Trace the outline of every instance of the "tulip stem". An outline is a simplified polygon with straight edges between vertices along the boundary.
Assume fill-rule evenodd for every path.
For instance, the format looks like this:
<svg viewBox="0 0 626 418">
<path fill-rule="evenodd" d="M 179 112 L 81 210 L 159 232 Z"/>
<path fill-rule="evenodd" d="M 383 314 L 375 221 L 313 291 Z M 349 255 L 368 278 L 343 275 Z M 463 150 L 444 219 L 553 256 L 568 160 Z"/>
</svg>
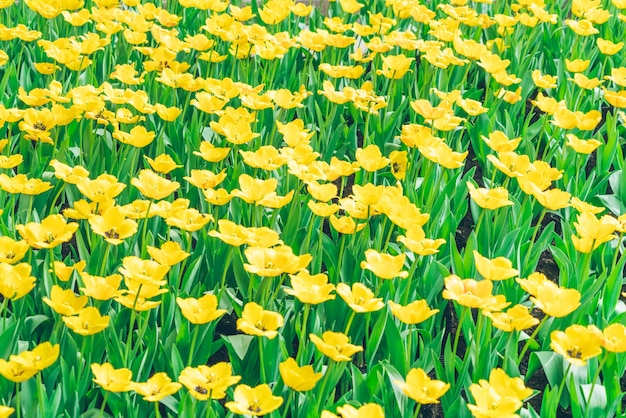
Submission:
<svg viewBox="0 0 626 418">
<path fill-rule="evenodd" d="M 286 418 L 287 414 L 288 414 L 289 408 L 293 399 L 294 395 L 294 390 L 290 391 L 288 396 L 287 401 L 284 407 L 284 412 L 283 410 L 282 418 Z M 298 415 L 294 415 L 292 416 L 296 416 Z"/>
<path fill-rule="evenodd" d="M 595 387 L 601 371 L 607 359 L 608 359 L 609 353 L 610 352 L 606 351 L 605 352 L 592 379 L 592 385 L 590 391 L 586 400 L 586 405 L 585 405 L 588 410 L 589 406 L 589 405 L 592 398 Z"/>
<path fill-rule="evenodd" d="M 149 218 L 149 212 L 153 203 L 153 199 L 149 199 L 148 207 L 146 211 L 145 217 L 143 220 L 142 231 L 141 240 L 139 244 L 142 248 L 141 252 L 142 258 L 144 257 L 147 250 L 146 241 L 147 230 L 147 226 Z"/>
<path fill-rule="evenodd" d="M 557 411 L 558 409 L 558 405 L 559 405 L 563 390 L 566 384 L 566 382 L 572 363 L 569 363 L 564 374 L 562 381 L 560 382 L 558 390 L 556 400 L 557 398 Z"/>
<path fill-rule="evenodd" d="M 416 408 L 413 415 L 414 418 L 417 418 L 419 415 L 420 410 L 422 405 L 421 403 L 417 403 Z"/>
<path fill-rule="evenodd" d="M 458 344 L 462 328 L 463 323 L 466 317 L 469 310 L 470 309 L 466 307 L 462 307 L 462 313 L 457 325 L 457 329 L 455 335 L 453 347 L 453 352 L 455 355 L 457 354 Z"/>
<path fill-rule="evenodd" d="M 102 259 L 102 265 L 99 274 L 100 277 L 104 277 L 104 275 L 106 272 L 107 260 L 110 252 L 111 244 L 108 242 L 106 242 L 106 246 L 103 258 Z"/>
<path fill-rule="evenodd" d="M 355 317 L 356 313 L 357 312 L 353 310 L 350 317 L 349 317 L 344 333 L 347 336 L 350 329 L 352 323 Z"/>
<path fill-rule="evenodd" d="M 190 346 L 188 359 L 187 364 L 188 367 L 191 367 L 192 362 L 196 344 L 199 332 L 199 325 L 196 325 L 194 329 Z"/>
<path fill-rule="evenodd" d="M 543 207 L 540 214 L 537 222 L 534 229 L 532 236 L 530 240 L 530 244 L 527 252 L 527 256 L 526 260 L 527 262 L 528 258 L 532 256 L 532 251 L 538 232 L 541 227 L 541 224 L 547 212 L 548 211 L 544 208 Z"/>
<path fill-rule="evenodd" d="M 108 395 L 110 393 L 107 391 L 105 391 L 102 405 L 100 409 L 100 417 L 103 417 Z"/>
<path fill-rule="evenodd" d="M 46 404 L 45 395 L 45 388 L 43 384 L 41 375 L 42 373 L 40 370 L 37 374 L 37 389 L 39 401 L 40 413 L 42 417 L 46 416 L 45 402 Z"/>
<path fill-rule="evenodd" d="M 2 333 L 4 333 L 6 328 L 7 312 L 8 298 L 4 297 L 1 305 L 0 308 L 2 311 Z"/>
<path fill-rule="evenodd" d="M 18 383 L 16 383 L 16 406 L 17 418 L 21 418 L 21 397 L 20 384 Z"/>
<path fill-rule="evenodd" d="M 260 365 L 261 383 L 266 383 L 267 381 L 266 376 L 264 359 L 263 346 L 263 340 L 261 336 L 257 337 L 258 341 L 259 357 L 260 361 Z"/>
<path fill-rule="evenodd" d="M 613 271 L 616 265 L 621 246 L 624 233 L 620 233 L 617 243 L 614 255 L 612 261 L 611 265 L 611 269 L 608 271 Z"/>
<path fill-rule="evenodd" d="M 547 320 L 549 315 L 545 315 L 535 329 L 525 344 L 518 358 L 518 363 L 519 365 L 522 360 L 526 352 L 530 346 L 530 345 L 534 339 L 537 335 L 540 329 Z"/>
<path fill-rule="evenodd" d="M 406 305 L 408 301 L 411 289 L 411 285 L 412 281 L 415 271 L 418 266 L 418 254 L 415 254 L 415 258 L 413 263 L 409 271 L 408 276 L 406 282 L 406 287 L 403 296 L 402 300 L 402 304 Z"/>
<path fill-rule="evenodd" d="M 140 292 L 142 288 L 143 284 L 140 284 L 137 291 L 133 304 L 130 320 L 125 350 L 125 357 L 127 368 L 129 365 L 130 359 L 129 354 L 130 356 L 130 347 L 132 340 L 132 335 L 136 317 L 136 313 L 135 309 Z"/>
<path fill-rule="evenodd" d="M 159 403 L 157 400 L 155 403 L 154 401 L 155 416 L 156 418 L 160 418 L 161 416 L 159 409 Z"/>
<path fill-rule="evenodd" d="M 335 361 L 331 359 L 328 365 L 325 373 L 321 383 L 319 389 L 316 407 L 316 411 L 319 413 L 320 409 L 323 405 L 322 404 L 323 401 L 325 388 L 329 379 L 329 375 L 331 374 L 331 370 L 332 370 L 335 363 Z"/>
<path fill-rule="evenodd" d="M 307 341 L 305 337 L 307 328 L 308 317 L 310 309 L 310 304 L 306 303 L 304 309 L 301 330 L 299 339 L 299 343 L 298 350 L 296 356 L 296 360 L 299 361 L 302 355 L 306 349 L 306 341 Z"/>
</svg>

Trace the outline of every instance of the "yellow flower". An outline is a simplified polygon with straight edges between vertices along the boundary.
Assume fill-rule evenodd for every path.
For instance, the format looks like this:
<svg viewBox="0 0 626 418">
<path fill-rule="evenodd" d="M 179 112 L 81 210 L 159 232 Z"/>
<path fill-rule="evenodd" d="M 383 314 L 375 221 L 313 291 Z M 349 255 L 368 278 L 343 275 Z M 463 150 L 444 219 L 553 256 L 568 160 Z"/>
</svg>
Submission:
<svg viewBox="0 0 626 418">
<path fill-rule="evenodd" d="M 212 215 L 203 214 L 194 208 L 184 208 L 176 209 L 167 214 L 166 220 L 166 224 L 170 226 L 174 226 L 186 231 L 191 232 L 198 231 L 213 219 Z"/>
<path fill-rule="evenodd" d="M 167 241 L 162 244 L 160 248 L 153 247 L 151 246 L 147 246 L 147 250 L 150 256 L 161 265 L 172 266 L 182 261 L 187 258 L 190 254 L 182 250 L 180 246 L 177 242 L 171 241 Z"/>
<path fill-rule="evenodd" d="M 29 379 L 35 375 L 39 371 L 36 369 L 25 367 L 20 363 L 12 360 L 7 361 L 3 359 L 0 359 L 0 374 L 7 379 L 13 382 L 18 383 L 25 381 Z"/>
<path fill-rule="evenodd" d="M 407 155 L 407 151 L 396 151 L 391 152 L 389 156 L 390 161 L 390 165 L 392 174 L 396 180 L 404 180 L 406 176 L 406 172 L 408 161 Z"/>
<path fill-rule="evenodd" d="M 621 353 L 626 352 L 626 328 L 623 324 L 619 323 L 615 323 L 606 327 L 603 331 L 603 346 L 607 351 L 617 353 Z"/>
<path fill-rule="evenodd" d="M 112 133 L 112 137 L 117 139 L 122 143 L 131 145 L 137 148 L 142 148 L 148 145 L 153 141 L 156 136 L 155 132 L 147 131 L 145 127 L 141 126 L 136 126 L 128 133 L 118 130 Z"/>
<path fill-rule="evenodd" d="M 396 277 L 404 278 L 408 278 L 408 271 L 402 271 L 404 265 L 405 257 L 404 253 L 394 256 L 387 254 L 378 253 L 375 249 L 370 249 L 365 252 L 366 260 L 361 262 L 360 267 L 371 271 L 378 277 L 382 279 L 392 279 Z"/>
<path fill-rule="evenodd" d="M 58 314 L 65 316 L 77 315 L 85 306 L 88 300 L 87 296 L 76 296 L 71 289 L 63 289 L 57 285 L 53 285 L 51 291 L 50 298 L 46 297 L 42 298 L 43 302 L 49 306 Z"/>
<path fill-rule="evenodd" d="M 217 162 L 221 161 L 227 157 L 230 151 L 230 148 L 219 148 L 215 146 L 209 142 L 203 141 L 200 145 L 200 151 L 194 151 L 193 154 L 199 156 L 208 162 Z"/>
<path fill-rule="evenodd" d="M 248 335 L 259 336 L 263 336 L 273 340 L 278 334 L 278 329 L 284 324 L 284 319 L 281 314 L 271 311 L 266 311 L 259 305 L 253 302 L 249 302 L 244 307 L 241 317 L 237 321 L 237 329 Z"/>
<path fill-rule="evenodd" d="M 564 356 L 567 361 L 577 366 L 585 366 L 588 359 L 598 356 L 602 353 L 603 335 L 599 329 L 592 325 L 586 327 L 579 325 L 571 325 L 564 331 L 555 330 L 550 335 L 551 342 L 550 346 L 555 352 Z"/>
<path fill-rule="evenodd" d="M 493 210 L 506 206 L 513 205 L 513 203 L 508 198 L 508 190 L 502 187 L 498 187 L 490 189 L 482 188 L 476 188 L 472 182 L 468 181 L 467 184 L 471 198 L 477 205 L 484 209 Z"/>
<path fill-rule="evenodd" d="M 140 171 L 137 177 L 131 179 L 131 184 L 135 186 L 145 197 L 155 200 L 161 200 L 168 196 L 179 188 L 180 184 L 177 182 L 169 180 L 158 175 L 152 170 L 145 169 Z"/>
<path fill-rule="evenodd" d="M 76 184 L 80 192 L 86 197 L 95 202 L 102 203 L 111 200 L 121 193 L 126 186 L 126 184 L 118 182 L 116 177 L 108 174 L 102 174 L 93 180 L 87 179 L 80 181 Z"/>
<path fill-rule="evenodd" d="M 10 177 L 5 174 L 0 174 L 0 188 L 5 191 L 12 194 L 38 195 L 47 191 L 53 187 L 50 183 L 36 178 L 30 179 L 25 174 L 20 174 Z"/>
<path fill-rule="evenodd" d="M 53 265 L 54 267 L 53 269 L 49 269 L 49 272 L 54 272 L 57 278 L 61 281 L 67 282 L 70 278 L 75 269 L 79 274 L 83 271 L 86 266 L 86 260 L 82 260 L 72 266 L 66 266 L 63 262 L 59 261 L 54 261 Z"/>
<path fill-rule="evenodd" d="M 309 264 L 312 259 L 311 254 L 306 254 L 299 256 L 294 255 L 290 246 L 280 245 L 272 248 L 254 247 L 252 246 L 245 249 L 244 253 L 249 263 L 244 264 L 245 270 L 263 277 L 274 277 L 284 273 L 294 274 L 303 269 Z"/>
<path fill-rule="evenodd" d="M 521 137 L 510 139 L 507 136 L 503 131 L 495 130 L 488 135 L 488 137 L 482 136 L 481 137 L 489 147 L 493 150 L 498 153 L 507 152 L 511 152 L 515 150 L 521 141 Z"/>
<path fill-rule="evenodd" d="M 20 261 L 25 255 L 29 248 L 29 246 L 27 242 L 23 240 L 15 240 L 11 238 L 3 235 L 0 239 L 0 263 L 14 264 Z"/>
<path fill-rule="evenodd" d="M 92 335 L 101 331 L 108 327 L 110 319 L 108 315 L 102 316 L 97 308 L 93 307 L 88 307 L 79 311 L 77 316 L 70 316 L 72 317 L 64 316 L 62 319 L 69 328 L 76 333 L 85 336 Z"/>
<path fill-rule="evenodd" d="M 217 186 L 226 178 L 226 173 L 224 169 L 220 173 L 216 174 L 211 171 L 207 170 L 191 170 L 191 175 L 183 178 L 196 187 L 203 189 L 211 189 Z"/>
<path fill-rule="evenodd" d="M 549 88 L 556 88 L 558 79 L 556 76 L 544 75 L 541 74 L 540 70 L 534 70 L 531 75 L 534 83 L 537 87 L 546 89 Z"/>
<path fill-rule="evenodd" d="M 147 285 L 162 286 L 166 284 L 165 276 L 169 270 L 169 266 L 159 264 L 158 262 L 151 260 L 144 260 L 134 256 L 127 256 L 122 259 L 122 267 L 119 268 L 120 273 L 127 279 L 139 284 Z"/>
<path fill-rule="evenodd" d="M 341 417 L 346 418 L 384 418 L 385 416 L 383 408 L 379 405 L 374 403 L 368 403 L 357 408 L 349 404 L 337 407 L 337 415 L 325 410 L 321 414 L 320 418 L 337 418 Z"/>
<path fill-rule="evenodd" d="M 565 19 L 564 22 L 572 31 L 578 35 L 583 36 L 587 36 L 599 33 L 598 29 L 595 28 L 590 20 L 584 19 L 578 20 L 578 21 L 570 19 Z"/>
<path fill-rule="evenodd" d="M 200 365 L 196 368 L 186 367 L 179 376 L 178 381 L 186 387 L 191 395 L 198 400 L 219 399 L 223 399 L 226 395 L 226 389 L 240 381 L 241 376 L 233 376 L 231 363 L 221 362 L 212 366 Z"/>
<path fill-rule="evenodd" d="M 537 284 L 535 292 L 530 298 L 533 303 L 547 315 L 555 317 L 563 317 L 568 315 L 577 309 L 580 305 L 580 301 L 581 295 L 579 291 L 575 289 L 567 289 L 559 287 L 556 283 L 546 280 Z"/>
<path fill-rule="evenodd" d="M 462 279 L 455 275 L 450 275 L 444 279 L 445 289 L 442 294 L 444 299 L 453 300 L 461 305 L 473 308 L 479 308 L 483 310 L 496 311 L 501 310 L 510 304 L 503 295 L 492 295 L 493 283 L 488 280 L 476 281 L 472 279 Z"/>
<path fill-rule="evenodd" d="M 383 70 L 376 70 L 377 74 L 382 75 L 387 78 L 392 79 L 401 79 L 407 72 L 411 71 L 410 67 L 415 58 L 406 57 L 403 53 L 399 55 L 391 56 L 382 56 L 383 66 Z"/>
<path fill-rule="evenodd" d="M 312 275 L 305 269 L 303 269 L 296 275 L 290 274 L 292 288 L 285 288 L 284 292 L 297 298 L 301 303 L 314 304 L 322 303 L 326 301 L 335 299 L 335 295 L 331 294 L 335 289 L 334 285 L 328 283 L 328 276 L 323 273 Z"/>
<path fill-rule="evenodd" d="M 281 406 L 283 402 L 283 397 L 273 395 L 270 387 L 266 384 L 262 384 L 253 388 L 243 384 L 237 386 L 234 391 L 234 401 L 227 402 L 225 405 L 230 411 L 236 414 L 245 415 L 262 416 L 270 413 Z"/>
<path fill-rule="evenodd" d="M 322 377 L 322 373 L 315 373 L 312 366 L 309 365 L 300 367 L 294 359 L 291 357 L 279 364 L 279 371 L 285 385 L 298 392 L 305 392 L 314 388 L 316 384 Z"/>
<path fill-rule="evenodd" d="M 227 310 L 217 309 L 218 305 L 217 297 L 212 294 L 206 294 L 199 299 L 191 298 L 184 299 L 177 296 L 176 301 L 186 319 L 195 324 L 205 324 L 221 317 Z"/>
<path fill-rule="evenodd" d="M 565 63 L 567 71 L 575 73 L 577 73 L 585 71 L 588 67 L 590 63 L 590 60 L 583 60 L 579 59 L 571 60 L 565 59 Z"/>
<path fill-rule="evenodd" d="M 482 379 L 475 383 L 471 384 L 469 389 L 474 399 L 474 404 L 468 404 L 467 406 L 475 418 L 518 417 L 515 413 L 522 407 L 524 399 L 532 394 L 532 389 L 528 395 L 528 391 L 519 377 L 515 382 L 516 389 L 524 389 L 520 391 L 512 390 L 506 387 L 501 386 L 501 379 L 497 378 L 493 375 L 496 370 L 500 370 L 505 377 L 511 379 L 499 369 L 493 369 L 489 377 L 489 381 Z M 525 396 L 520 399 L 524 394 Z"/>
<path fill-rule="evenodd" d="M 320 339 L 316 334 L 310 334 L 309 336 L 311 340 L 316 346 L 319 351 L 333 360 L 338 362 L 343 361 L 351 361 L 353 355 L 357 352 L 363 351 L 363 347 L 350 344 L 349 339 L 345 334 L 331 331 L 325 331 Z"/>
<path fill-rule="evenodd" d="M 626 90 L 621 90 L 616 92 L 605 89 L 603 89 L 604 93 L 604 99 L 610 104 L 615 107 L 622 108 L 626 108 Z"/>
<path fill-rule="evenodd" d="M 116 393 L 129 391 L 132 387 L 132 372 L 128 369 L 124 368 L 116 369 L 109 363 L 97 364 L 99 363 L 91 363 L 91 369 L 94 376 L 93 382 L 100 386 L 107 391 Z"/>
<path fill-rule="evenodd" d="M 245 164 L 251 167 L 270 171 L 275 170 L 288 163 L 288 158 L 280 153 L 274 146 L 266 145 L 267 146 L 262 146 L 255 151 L 249 151 L 239 150 L 239 151 L 243 158 Z"/>
<path fill-rule="evenodd" d="M 423 322 L 440 311 L 437 309 L 430 309 L 426 301 L 424 300 L 417 300 L 408 304 L 409 305 L 404 306 L 397 304 L 390 300 L 388 304 L 393 315 L 405 324 L 414 325 Z"/>
<path fill-rule="evenodd" d="M 370 145 L 365 148 L 358 148 L 356 151 L 356 159 L 360 166 L 365 170 L 369 172 L 373 172 L 383 168 L 389 164 L 389 159 L 383 156 L 382 155 L 378 146 L 374 145 Z"/>
<path fill-rule="evenodd" d="M 177 392 L 182 386 L 180 383 L 172 382 L 165 372 L 161 372 L 155 374 L 145 382 L 131 382 L 131 389 L 143 396 L 143 399 L 150 402 L 157 402 L 164 398 Z"/>
<path fill-rule="evenodd" d="M 102 215 L 97 215 L 91 216 L 88 220 L 89 223 L 93 232 L 104 237 L 109 244 L 118 245 L 122 243 L 124 239 L 134 235 L 137 231 L 138 225 L 136 221 L 125 217 L 123 209 L 119 206 L 114 206 L 104 211 Z"/>
<path fill-rule="evenodd" d="M 435 254 L 439 251 L 438 248 L 446 242 L 444 239 L 436 239 L 434 240 L 426 238 L 423 229 L 418 226 L 413 226 L 412 228 L 408 229 L 405 236 L 399 236 L 396 241 L 403 243 L 407 248 L 415 253 L 423 256 Z"/>
<path fill-rule="evenodd" d="M 49 342 L 45 342 L 38 345 L 32 350 L 28 351 L 24 351 L 17 355 L 11 355 L 9 360 L 12 362 L 19 363 L 21 367 L 38 371 L 43 370 L 52 365 L 59 358 L 60 348 L 59 344 L 52 344 Z"/>
<path fill-rule="evenodd" d="M 152 169 L 159 173 L 166 174 L 173 170 L 177 168 L 183 167 L 183 165 L 179 165 L 167 154 L 160 154 L 154 159 L 144 156 L 144 157 L 148 162 Z"/>
<path fill-rule="evenodd" d="M 415 368 L 410 370 L 406 378 L 406 383 L 399 380 L 394 380 L 394 383 L 400 387 L 405 395 L 420 404 L 435 404 L 439 403 L 439 399 L 446 393 L 450 386 L 450 384 L 442 381 L 432 379 L 420 368 Z"/>
<path fill-rule="evenodd" d="M 555 211 L 569 206 L 569 202 L 571 197 L 570 193 L 556 188 L 544 191 L 539 190 L 534 192 L 533 195 L 542 206 L 546 209 Z"/>
<path fill-rule="evenodd" d="M 278 182 L 276 178 L 272 178 L 268 180 L 263 180 L 254 178 L 246 174 L 239 175 L 239 180 L 240 190 L 235 189 L 231 193 L 232 195 L 240 198 L 247 203 L 256 203 L 260 201 L 264 198 L 270 195 L 275 195 L 275 192 Z"/>
<path fill-rule="evenodd" d="M 0 281 L 0 294 L 5 298 L 14 301 L 21 298 L 30 292 L 35 286 L 36 278 L 30 275 L 33 267 L 27 263 L 22 263 L 15 265 L 0 262 L 0 277 L 3 277 Z"/>
<path fill-rule="evenodd" d="M 81 272 L 80 274 L 84 287 L 79 288 L 83 294 L 97 300 L 108 300 L 120 296 L 120 292 L 119 288 L 122 280 L 122 276 L 118 274 L 115 274 L 104 277 L 91 275 L 85 272 Z"/>
<path fill-rule="evenodd" d="M 624 46 L 624 42 L 613 43 L 609 40 L 606 40 L 601 38 L 597 38 L 596 41 L 598 48 L 602 54 L 607 55 L 613 55 L 619 52 Z"/>
<path fill-rule="evenodd" d="M 519 331 L 527 329 L 539 323 L 539 320 L 530 314 L 527 307 L 518 304 L 507 310 L 507 312 L 496 312 L 484 311 L 483 314 L 491 319 L 493 326 L 505 332 Z"/>
<path fill-rule="evenodd" d="M 334 229 L 343 234 L 353 234 L 361 230 L 365 227 L 366 223 L 357 224 L 351 217 L 345 216 L 339 217 L 339 218 L 334 215 L 330 215 L 329 219 L 331 224 Z"/>
<path fill-rule="evenodd" d="M 473 254 L 476 268 L 481 275 L 486 279 L 495 281 L 500 280 L 505 280 L 520 274 L 518 270 L 512 268 L 512 262 L 504 257 L 498 257 L 494 259 L 489 259 L 484 257 L 475 250 L 474 249 Z"/>
<path fill-rule="evenodd" d="M 567 140 L 566 145 L 574 149 L 577 153 L 584 154 L 589 154 L 599 147 L 602 143 L 595 139 L 584 140 L 580 139 L 574 134 L 567 134 L 566 136 Z"/>
<path fill-rule="evenodd" d="M 361 283 L 356 282 L 351 287 L 344 283 L 339 283 L 336 288 L 336 291 L 340 296 L 350 307 L 355 312 L 360 313 L 364 313 L 378 311 L 384 307 L 384 303 L 381 298 L 375 298 L 373 292 Z"/>
</svg>

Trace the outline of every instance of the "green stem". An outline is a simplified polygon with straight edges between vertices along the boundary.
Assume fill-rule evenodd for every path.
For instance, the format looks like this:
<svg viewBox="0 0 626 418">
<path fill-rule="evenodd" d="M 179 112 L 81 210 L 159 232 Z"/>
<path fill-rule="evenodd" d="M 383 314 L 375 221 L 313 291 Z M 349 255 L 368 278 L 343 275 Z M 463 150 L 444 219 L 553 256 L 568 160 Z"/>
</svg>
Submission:
<svg viewBox="0 0 626 418">
<path fill-rule="evenodd" d="M 103 402 L 100 411 L 100 417 L 103 417 L 107 399 L 109 392 L 105 390 Z"/>
<path fill-rule="evenodd" d="M 143 259 L 144 256 L 147 251 L 146 240 L 147 230 L 147 226 L 149 218 L 149 214 L 151 207 L 153 203 L 153 199 L 150 199 L 146 213 L 146 215 L 143 221 L 143 226 L 142 230 L 141 241 L 139 244 L 142 249 L 141 253 Z"/>
<path fill-rule="evenodd" d="M 189 354 L 187 364 L 188 367 L 191 367 L 192 362 L 196 343 L 198 337 L 199 331 L 199 325 L 196 325 L 194 330 L 193 332 L 192 341 L 191 341 Z"/>
<path fill-rule="evenodd" d="M 129 359 L 130 352 L 130 348 L 132 340 L 132 334 L 135 322 L 136 316 L 136 312 L 135 307 L 143 284 L 140 284 L 136 295 L 133 304 L 128 332 L 126 343 L 125 352 L 126 365 L 129 366 L 130 358 Z"/>
<path fill-rule="evenodd" d="M 106 242 L 106 246 L 103 259 L 102 258 L 102 263 L 101 268 L 99 274 L 100 277 L 104 277 L 104 275 L 106 271 L 107 262 L 110 251 L 111 245 L 109 242 Z"/>
<path fill-rule="evenodd" d="M 344 333 L 347 336 L 350 329 L 352 323 L 355 317 L 356 313 L 357 312 L 353 310 L 348 320 Z"/>
<path fill-rule="evenodd" d="M 21 418 L 21 398 L 20 383 L 16 383 L 16 404 L 17 418 Z"/>
<path fill-rule="evenodd" d="M 316 406 L 316 411 L 319 413 L 323 401 L 325 388 L 328 382 L 331 371 L 333 368 L 335 364 L 335 360 L 330 360 L 320 386 L 319 389 L 318 395 L 319 393 L 319 395 Z"/>
<path fill-rule="evenodd" d="M 545 315 L 535 329 L 529 338 L 526 342 L 518 358 L 518 365 L 521 362 L 526 352 L 530 346 L 530 345 L 534 339 L 537 335 L 540 329 L 547 320 L 549 316 Z"/>
<path fill-rule="evenodd" d="M 406 286 L 405 291 L 402 298 L 402 304 L 406 305 L 408 301 L 410 295 L 411 287 L 412 280 L 416 269 L 418 265 L 418 259 L 417 261 L 418 254 L 415 254 L 415 259 L 409 271 L 409 273 L 406 282 Z"/>
<path fill-rule="evenodd" d="M 482 347 L 481 344 L 483 320 L 484 316 L 479 309 L 477 315 L 476 333 L 475 344 L 475 371 L 480 371 L 479 355 Z"/>
<path fill-rule="evenodd" d="M 161 416 L 159 409 L 159 402 L 157 401 L 158 402 L 154 402 L 155 416 L 156 418 L 160 418 Z"/>
<path fill-rule="evenodd" d="M 284 412 L 283 410 L 282 418 L 286 418 L 287 416 L 288 411 L 294 396 L 294 392 L 296 391 L 291 390 L 288 396 L 287 402 L 286 403 L 284 407 Z"/>
<path fill-rule="evenodd" d="M 308 320 L 308 316 L 311 308 L 310 304 L 305 304 L 304 309 L 299 342 L 298 350 L 296 355 L 296 359 L 298 362 L 301 358 L 301 355 L 305 352 L 306 348 L 306 343 L 308 340 L 306 337 L 307 324 Z"/>
<path fill-rule="evenodd" d="M 611 265 L 611 269 L 608 271 L 613 271 L 616 265 L 622 241 L 624 234 L 625 233 L 620 233 L 617 243 L 614 255 L 612 261 Z"/>
<path fill-rule="evenodd" d="M 263 346 L 263 342 L 262 338 L 264 337 L 259 336 L 258 338 L 257 336 L 259 353 L 260 365 L 261 383 L 265 383 L 267 382 L 265 369 L 264 354 Z"/>
<path fill-rule="evenodd" d="M 45 402 L 46 402 L 44 398 L 45 396 L 44 392 L 44 388 L 41 376 L 42 372 L 41 371 L 37 373 L 37 390 L 38 394 L 40 411 L 41 415 L 39 416 L 45 417 L 46 415 Z"/>
<path fill-rule="evenodd" d="M 458 344 L 460 336 L 463 323 L 469 311 L 469 308 L 465 307 L 461 307 L 462 311 L 461 316 L 458 323 L 457 328 L 455 335 L 453 347 L 453 352 L 455 355 L 457 354 Z"/>
<path fill-rule="evenodd" d="M 416 418 L 420 415 L 419 414 L 422 404 L 418 403 L 417 404 L 417 405 L 413 415 L 414 418 Z"/>
<path fill-rule="evenodd" d="M 599 378 L 600 373 L 609 355 L 609 352 L 605 350 L 604 354 L 596 371 L 594 374 L 592 381 L 592 385 L 588 396 L 586 400 L 586 408 L 589 408 L 589 405 L 597 382 Z"/>
<path fill-rule="evenodd" d="M 557 400 L 557 410 L 559 405 L 563 390 L 565 386 L 570 369 L 572 365 L 573 364 L 569 363 L 565 372 L 562 380 L 559 386 L 556 398 Z"/>
</svg>

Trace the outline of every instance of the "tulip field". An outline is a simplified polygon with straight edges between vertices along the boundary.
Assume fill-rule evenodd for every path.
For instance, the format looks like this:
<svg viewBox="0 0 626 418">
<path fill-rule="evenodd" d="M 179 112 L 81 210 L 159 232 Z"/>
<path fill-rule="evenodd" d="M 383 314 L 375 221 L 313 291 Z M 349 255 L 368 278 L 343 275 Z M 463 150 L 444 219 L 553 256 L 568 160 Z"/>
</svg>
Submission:
<svg viewBox="0 0 626 418">
<path fill-rule="evenodd" d="M 378 418 L 621 417 L 626 409 L 626 0 L 315 0 L 0 0 L 0 417 L 232 417 L 236 416 Z"/>
</svg>

